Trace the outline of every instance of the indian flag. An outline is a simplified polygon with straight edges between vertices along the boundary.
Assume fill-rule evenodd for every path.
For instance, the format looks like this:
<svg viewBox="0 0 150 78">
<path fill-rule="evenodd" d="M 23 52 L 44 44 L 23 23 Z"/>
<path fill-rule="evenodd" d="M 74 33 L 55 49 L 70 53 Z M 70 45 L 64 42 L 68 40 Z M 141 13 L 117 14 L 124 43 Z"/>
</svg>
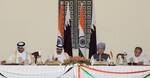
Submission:
<svg viewBox="0 0 150 78">
<path fill-rule="evenodd" d="M 64 19 L 63 15 L 64 17 L 64 11 L 63 2 L 61 2 L 59 8 L 59 19 L 58 28 L 58 32 L 57 45 L 63 45 L 63 38 L 64 32 L 63 27 Z"/>
<path fill-rule="evenodd" d="M 84 34 L 85 24 L 84 11 L 83 7 L 83 3 L 82 2 L 80 8 L 80 12 L 79 25 L 79 56 L 84 57 L 85 55 L 86 47 L 85 49 L 86 45 L 86 42 Z"/>
</svg>

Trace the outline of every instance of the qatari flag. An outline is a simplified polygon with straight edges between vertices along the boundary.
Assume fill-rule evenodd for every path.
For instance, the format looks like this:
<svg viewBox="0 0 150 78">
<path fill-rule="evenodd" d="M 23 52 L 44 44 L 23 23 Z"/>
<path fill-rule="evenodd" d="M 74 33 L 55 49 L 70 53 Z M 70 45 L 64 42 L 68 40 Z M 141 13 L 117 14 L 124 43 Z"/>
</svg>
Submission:
<svg viewBox="0 0 150 78">
<path fill-rule="evenodd" d="M 69 56 L 72 56 L 72 46 L 71 33 L 71 23 L 70 18 L 71 20 L 70 13 L 69 4 L 68 2 L 67 8 L 67 12 L 65 17 L 65 21 L 64 32 L 64 52 L 68 53 Z"/>
<path fill-rule="evenodd" d="M 92 11 L 93 9 L 92 14 L 92 18 L 91 29 L 91 33 L 89 47 L 89 58 L 91 58 L 93 54 L 95 54 L 97 51 L 97 45 L 96 32 L 95 19 L 95 13 L 94 15 L 95 11 L 94 9 L 95 9 L 93 5 L 93 8 Z"/>
</svg>

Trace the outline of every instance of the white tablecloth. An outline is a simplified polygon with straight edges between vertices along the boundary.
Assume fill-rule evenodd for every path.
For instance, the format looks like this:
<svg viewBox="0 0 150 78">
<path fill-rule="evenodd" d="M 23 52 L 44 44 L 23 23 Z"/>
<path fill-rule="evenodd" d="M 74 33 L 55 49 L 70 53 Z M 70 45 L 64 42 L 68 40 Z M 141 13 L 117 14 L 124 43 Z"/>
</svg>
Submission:
<svg viewBox="0 0 150 78">
<path fill-rule="evenodd" d="M 72 66 L 67 66 L 65 69 L 65 66 L 7 66 L 1 65 L 0 68 L 0 73 L 7 77 L 8 78 L 57 78 L 61 75 L 70 67 Z M 106 70 L 106 71 L 123 72 L 130 72 L 134 71 L 145 70 L 150 69 L 150 66 L 89 66 L 96 69 Z M 99 72 L 89 70 L 85 69 L 88 71 L 92 73 L 95 77 L 96 78 L 141 78 L 139 77 L 143 78 L 143 76 L 150 73 L 150 72 L 141 73 L 131 74 L 126 74 L 122 75 L 118 74 L 111 74 Z M 74 73 L 73 68 L 72 70 L 68 72 L 68 73 L 63 76 L 60 77 L 62 78 L 74 78 Z M 81 78 L 92 78 L 83 71 L 81 69 Z M 0 76 L 0 78 L 5 78 L 1 76 Z M 75 69 L 76 71 L 76 68 Z"/>
</svg>

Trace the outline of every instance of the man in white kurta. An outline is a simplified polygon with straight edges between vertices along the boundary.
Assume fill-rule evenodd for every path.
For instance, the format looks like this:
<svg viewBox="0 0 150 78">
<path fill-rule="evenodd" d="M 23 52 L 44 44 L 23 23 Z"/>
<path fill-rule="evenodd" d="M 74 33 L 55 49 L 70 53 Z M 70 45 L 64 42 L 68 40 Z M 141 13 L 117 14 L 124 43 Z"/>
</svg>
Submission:
<svg viewBox="0 0 150 78">
<path fill-rule="evenodd" d="M 136 47 L 134 51 L 134 55 L 128 59 L 129 64 L 130 63 L 134 63 L 138 65 L 142 65 L 149 64 L 149 61 L 146 55 L 143 55 L 145 54 L 141 51 L 143 51 L 141 47 Z"/>
<path fill-rule="evenodd" d="M 30 56 L 27 51 L 26 51 L 24 47 L 25 47 L 25 43 L 21 41 L 22 42 L 18 42 L 17 45 L 17 49 L 9 58 L 7 62 L 7 63 L 11 63 L 22 64 L 30 64 L 31 61 Z"/>
</svg>

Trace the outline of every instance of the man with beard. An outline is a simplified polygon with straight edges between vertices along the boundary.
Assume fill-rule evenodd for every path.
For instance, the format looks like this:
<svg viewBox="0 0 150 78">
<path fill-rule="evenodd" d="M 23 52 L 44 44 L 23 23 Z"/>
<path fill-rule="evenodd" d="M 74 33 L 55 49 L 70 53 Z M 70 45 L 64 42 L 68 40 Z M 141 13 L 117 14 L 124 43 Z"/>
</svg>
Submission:
<svg viewBox="0 0 150 78">
<path fill-rule="evenodd" d="M 63 47 L 60 43 L 58 46 L 57 44 L 56 53 L 53 55 L 52 60 L 61 62 L 61 63 L 65 62 L 63 61 L 69 59 L 69 55 L 63 51 Z"/>
</svg>

